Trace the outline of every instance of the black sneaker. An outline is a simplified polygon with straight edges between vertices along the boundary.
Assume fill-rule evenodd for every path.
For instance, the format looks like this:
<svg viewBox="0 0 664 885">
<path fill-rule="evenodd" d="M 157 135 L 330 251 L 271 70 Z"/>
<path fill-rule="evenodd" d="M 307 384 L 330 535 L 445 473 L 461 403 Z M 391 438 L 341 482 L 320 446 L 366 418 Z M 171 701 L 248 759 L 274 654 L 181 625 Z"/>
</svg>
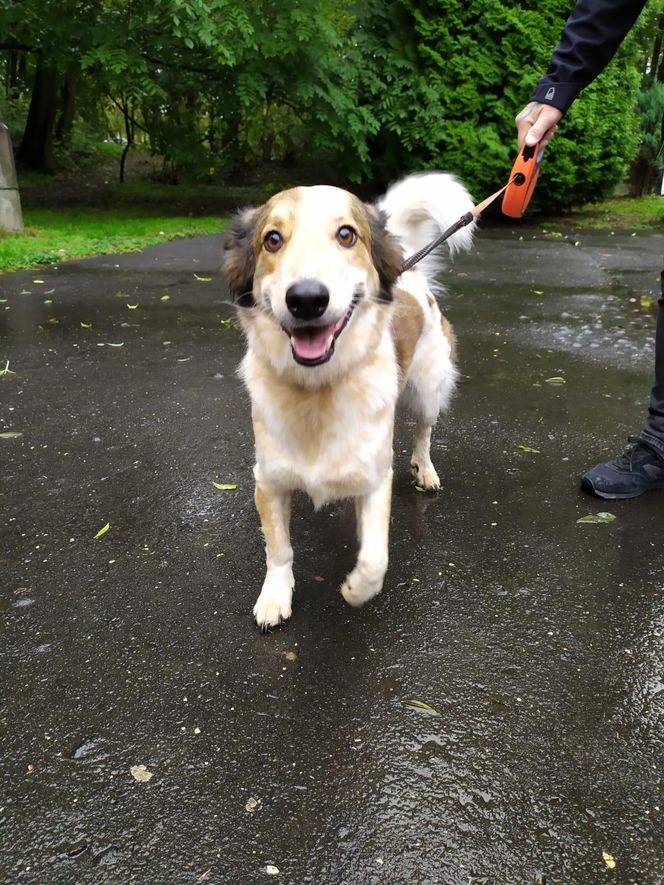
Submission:
<svg viewBox="0 0 664 885">
<path fill-rule="evenodd" d="M 652 448 L 640 438 L 631 438 L 623 454 L 612 460 L 598 465 L 584 474 L 581 480 L 582 487 L 601 498 L 610 499 L 625 499 L 632 498 L 652 489 L 664 488 L 664 459 Z"/>
</svg>

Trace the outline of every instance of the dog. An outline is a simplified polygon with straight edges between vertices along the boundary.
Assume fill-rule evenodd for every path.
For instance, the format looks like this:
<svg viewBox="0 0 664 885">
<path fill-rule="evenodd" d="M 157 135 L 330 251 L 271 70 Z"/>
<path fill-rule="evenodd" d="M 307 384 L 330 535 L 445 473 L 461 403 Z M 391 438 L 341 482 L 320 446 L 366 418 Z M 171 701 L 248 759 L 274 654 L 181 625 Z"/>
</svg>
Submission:
<svg viewBox="0 0 664 885">
<path fill-rule="evenodd" d="M 289 526 L 292 492 L 304 490 L 317 508 L 335 499 L 354 499 L 359 548 L 356 564 L 340 587 L 342 596 L 351 606 L 361 606 L 381 591 L 388 563 L 395 408 L 400 398 L 416 420 L 411 470 L 417 486 L 431 492 L 441 485 L 430 456 L 431 431 L 440 412 L 446 409 L 457 381 L 454 335 L 433 294 L 440 259 L 429 257 L 411 270 L 401 273 L 404 257 L 417 251 L 473 207 L 471 197 L 461 183 L 445 172 L 410 176 L 391 187 L 377 205 L 369 205 L 345 190 L 328 186 L 298 187 L 280 192 L 261 207 L 242 210 L 232 222 L 225 237 L 222 269 L 238 312 L 248 348 L 239 372 L 250 394 L 256 453 L 255 500 L 266 544 L 266 577 L 252 613 L 263 632 L 286 621 L 291 615 L 294 584 Z M 450 251 L 472 246 L 472 224 L 448 240 Z"/>
</svg>

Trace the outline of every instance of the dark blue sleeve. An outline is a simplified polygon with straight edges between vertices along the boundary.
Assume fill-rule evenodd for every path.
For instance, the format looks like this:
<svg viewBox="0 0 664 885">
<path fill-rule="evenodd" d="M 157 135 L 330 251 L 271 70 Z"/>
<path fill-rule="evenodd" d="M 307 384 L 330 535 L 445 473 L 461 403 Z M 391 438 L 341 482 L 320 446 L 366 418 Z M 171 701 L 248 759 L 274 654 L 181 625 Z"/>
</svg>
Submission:
<svg viewBox="0 0 664 885">
<path fill-rule="evenodd" d="M 550 104 L 564 112 L 569 108 L 578 95 L 608 64 L 645 5 L 645 0 L 578 0 L 566 24 L 560 41 L 553 53 L 547 73 L 540 80 L 530 100 Z"/>
</svg>

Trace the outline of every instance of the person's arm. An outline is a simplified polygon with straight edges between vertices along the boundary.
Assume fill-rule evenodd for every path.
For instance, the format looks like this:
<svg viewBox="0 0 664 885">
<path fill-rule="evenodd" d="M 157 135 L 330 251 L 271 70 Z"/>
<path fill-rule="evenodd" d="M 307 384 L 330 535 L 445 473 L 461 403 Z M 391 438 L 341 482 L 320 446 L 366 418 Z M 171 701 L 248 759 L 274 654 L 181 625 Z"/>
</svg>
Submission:
<svg viewBox="0 0 664 885">
<path fill-rule="evenodd" d="M 556 130 L 558 122 L 582 90 L 605 68 L 644 7 L 646 0 L 578 0 L 568 19 L 560 41 L 553 53 L 547 73 L 539 81 L 531 97 L 531 101 L 516 118 L 519 144 L 548 144 Z"/>
</svg>

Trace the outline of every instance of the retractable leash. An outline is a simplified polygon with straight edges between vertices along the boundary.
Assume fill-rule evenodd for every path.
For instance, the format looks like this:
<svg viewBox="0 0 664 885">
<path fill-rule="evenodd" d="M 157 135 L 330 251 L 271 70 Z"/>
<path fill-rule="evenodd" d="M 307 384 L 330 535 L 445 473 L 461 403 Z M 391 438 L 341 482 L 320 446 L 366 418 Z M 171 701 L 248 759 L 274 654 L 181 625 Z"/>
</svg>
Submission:
<svg viewBox="0 0 664 885">
<path fill-rule="evenodd" d="M 401 274 L 410 269 L 459 230 L 476 220 L 498 197 L 504 194 L 501 208 L 504 215 L 518 219 L 523 216 L 532 196 L 539 173 L 544 149 L 536 146 L 525 146 L 518 156 L 513 166 L 508 183 L 502 188 L 474 207 L 446 230 L 434 241 L 408 258 L 401 267 Z"/>
</svg>

